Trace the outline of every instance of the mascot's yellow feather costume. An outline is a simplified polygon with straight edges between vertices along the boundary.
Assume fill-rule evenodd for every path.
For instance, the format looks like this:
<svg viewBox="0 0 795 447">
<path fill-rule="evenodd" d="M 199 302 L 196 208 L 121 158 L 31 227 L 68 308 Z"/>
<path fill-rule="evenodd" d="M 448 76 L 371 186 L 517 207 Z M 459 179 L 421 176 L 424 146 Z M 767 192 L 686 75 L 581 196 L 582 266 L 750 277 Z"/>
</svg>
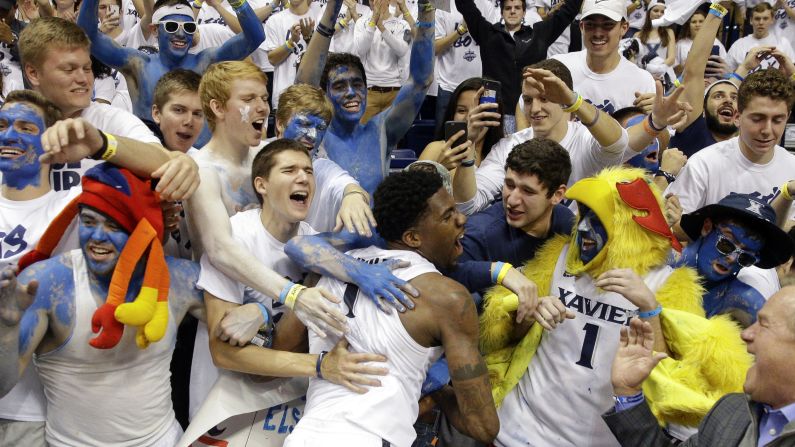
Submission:
<svg viewBox="0 0 795 447">
<path fill-rule="evenodd" d="M 662 306 L 661 325 L 672 357 L 661 361 L 644 385 L 644 393 L 653 412 L 660 422 L 695 426 L 720 397 L 728 393 L 741 391 L 745 375 L 752 361 L 740 336 L 740 328 L 725 315 L 706 319 L 701 304 L 702 289 L 696 272 L 689 267 L 676 268 L 654 294 Z M 558 236 L 548 241 L 522 269 L 525 275 L 537 285 L 540 296 L 554 295 L 551 286 L 553 270 L 567 244 L 566 272 L 575 276 L 589 275 L 592 279 L 613 268 L 631 268 L 642 277 L 652 269 L 665 264 L 671 245 L 679 247 L 666 225 L 662 225 L 662 200 L 658 190 L 646 180 L 643 170 L 624 168 L 608 168 L 595 177 L 579 181 L 568 190 L 566 196 L 592 209 L 602 222 L 608 235 L 606 246 L 586 265 L 580 260 L 575 228 L 572 237 Z M 502 287 L 495 287 L 485 296 L 485 309 L 481 319 L 481 347 L 489 369 L 494 399 L 498 406 L 528 370 L 537 348 L 544 338 L 543 329 L 536 323 L 517 344 L 511 340 L 515 319 L 508 310 L 511 292 Z M 633 183 L 634 190 L 647 195 L 645 207 L 633 202 L 642 202 L 623 192 Z"/>
</svg>

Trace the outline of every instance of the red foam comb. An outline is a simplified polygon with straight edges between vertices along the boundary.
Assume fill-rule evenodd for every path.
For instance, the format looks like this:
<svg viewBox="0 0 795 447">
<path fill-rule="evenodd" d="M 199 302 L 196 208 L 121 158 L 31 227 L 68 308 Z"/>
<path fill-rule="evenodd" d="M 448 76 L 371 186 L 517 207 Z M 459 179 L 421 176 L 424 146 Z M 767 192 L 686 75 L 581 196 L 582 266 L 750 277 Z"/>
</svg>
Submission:
<svg viewBox="0 0 795 447">
<path fill-rule="evenodd" d="M 633 181 L 628 183 L 617 183 L 616 185 L 619 195 L 624 202 L 632 208 L 637 210 L 649 212 L 647 216 L 632 216 L 633 220 L 642 227 L 646 229 L 669 239 L 673 248 L 678 252 L 682 252 L 682 246 L 670 229 L 657 200 L 646 181 L 642 178 L 638 178 Z"/>
</svg>

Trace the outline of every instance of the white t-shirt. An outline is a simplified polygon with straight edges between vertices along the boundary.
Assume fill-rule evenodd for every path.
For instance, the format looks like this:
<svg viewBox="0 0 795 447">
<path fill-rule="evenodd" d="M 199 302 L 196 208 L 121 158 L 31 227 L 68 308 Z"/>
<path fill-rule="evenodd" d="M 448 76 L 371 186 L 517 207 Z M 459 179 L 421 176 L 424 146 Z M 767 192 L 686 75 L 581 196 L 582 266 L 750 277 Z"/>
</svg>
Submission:
<svg viewBox="0 0 795 447">
<path fill-rule="evenodd" d="M 676 55 L 675 66 L 684 65 L 693 43 L 692 39 L 683 39 L 677 40 L 676 47 Z M 717 45 L 719 48 L 719 56 L 726 61 L 727 53 L 722 43 L 717 39 L 715 39 L 713 45 L 713 46 Z"/>
<path fill-rule="evenodd" d="M 452 93 L 458 85 L 465 80 L 474 77 L 480 77 L 482 73 L 482 61 L 480 55 L 480 47 L 467 31 L 463 36 L 459 36 L 450 48 L 436 55 L 436 72 L 438 79 L 439 88 Z M 462 15 L 456 10 L 454 2 L 451 2 L 451 12 L 436 10 L 435 38 L 439 39 L 456 30 L 458 26 L 464 22 Z"/>
<path fill-rule="evenodd" d="M 738 137 L 709 146 L 699 151 L 689 159 L 677 178 L 666 190 L 666 194 L 673 193 L 678 196 L 684 213 L 690 213 L 707 205 L 716 203 L 731 192 L 756 195 L 761 200 L 768 203 L 778 194 L 780 185 L 791 179 L 795 170 L 795 156 L 780 146 L 775 146 L 773 159 L 764 165 L 753 163 L 742 154 L 739 146 Z"/>
<path fill-rule="evenodd" d="M 646 10 L 643 6 L 634 10 L 628 17 L 628 21 L 629 27 L 639 30 L 642 28 L 645 22 L 646 14 Z M 626 7 L 628 8 L 633 2 L 633 0 L 626 0 Z"/>
<path fill-rule="evenodd" d="M 568 182 L 569 186 L 581 179 L 594 175 L 606 167 L 619 165 L 624 161 L 627 148 L 627 135 L 625 129 L 621 138 L 611 146 L 603 148 L 584 125 L 578 122 L 568 123 L 568 131 L 559 144 L 569 152 L 572 166 L 572 171 Z M 500 195 L 503 186 L 505 175 L 505 164 L 510 153 L 515 146 L 530 140 L 534 137 L 534 131 L 531 127 L 504 138 L 494 145 L 486 157 L 476 171 L 477 190 L 474 198 L 467 202 L 457 204 L 460 211 L 468 215 L 482 210 Z"/>
<path fill-rule="evenodd" d="M 358 3 L 356 3 L 356 10 L 360 17 L 356 22 L 348 22 L 346 27 L 340 27 L 334 34 L 330 43 L 329 52 L 346 53 L 355 53 L 354 38 L 355 26 L 358 21 L 364 20 L 371 15 L 371 8 Z M 348 9 L 344 3 L 336 19 L 337 25 L 346 16 Z M 437 21 L 439 11 L 437 9 Z"/>
<path fill-rule="evenodd" d="M 558 38 L 548 49 L 547 56 L 551 57 L 555 55 L 568 53 L 571 40 L 571 30 L 568 26 Z M 542 7 L 546 8 L 547 14 L 554 7 L 562 2 L 564 0 L 536 0 L 536 7 Z"/>
<path fill-rule="evenodd" d="M 0 259 L 0 267 L 16 265 L 21 257 L 35 248 L 50 223 L 74 197 L 80 194 L 82 188 L 74 188 L 70 190 L 57 192 L 52 190 L 41 197 L 25 201 L 14 201 L 0 197 Z M 46 421 L 46 399 L 34 368 L 30 364 L 12 390 L 0 399 L 0 418 L 19 421 Z M 78 247 L 77 228 L 73 224 L 67 232 L 58 247 L 54 250 L 54 255 Z"/>
<path fill-rule="evenodd" d="M 795 20 L 791 19 L 784 8 L 775 10 L 775 19 L 776 21 L 774 25 L 775 29 L 775 33 L 779 38 L 783 38 L 791 42 L 795 42 Z M 795 0 L 785 0 L 786 4 L 791 8 L 795 8 Z"/>
<path fill-rule="evenodd" d="M 382 33 L 378 28 L 368 24 L 372 18 L 372 13 L 368 16 L 364 16 L 357 21 L 354 32 L 354 43 L 356 54 L 361 58 L 367 75 L 367 86 L 400 87 L 408 77 L 408 60 L 412 37 L 409 25 L 402 17 L 391 16 L 382 21 L 386 32 Z"/>
<path fill-rule="evenodd" d="M 736 70 L 739 65 L 743 63 L 748 52 L 753 48 L 760 46 L 774 46 L 785 54 L 791 60 L 795 60 L 795 54 L 791 42 L 785 38 L 777 36 L 776 34 L 771 33 L 763 39 L 758 39 L 751 35 L 739 39 L 732 45 L 728 51 L 726 62 L 730 66 L 731 70 Z M 771 68 L 779 68 L 779 64 L 773 57 L 769 56 L 760 63 L 759 67 L 755 70 Z"/>
<path fill-rule="evenodd" d="M 303 18 L 309 18 L 317 22 L 321 16 L 322 10 L 313 2 L 305 14 L 299 16 L 287 9 L 273 15 L 267 20 L 265 27 L 266 39 L 260 47 L 265 51 L 269 52 L 281 46 L 291 37 L 291 28 Z M 308 45 L 301 36 L 293 51 L 281 63 L 274 65 L 272 102 L 274 110 L 277 106 L 280 93 L 295 82 L 298 65 Z"/>
<path fill-rule="evenodd" d="M 296 283 L 301 283 L 305 275 L 304 270 L 288 258 L 284 251 L 285 243 L 278 241 L 266 230 L 260 219 L 261 209 L 252 209 L 238 213 L 230 218 L 230 222 L 233 238 L 243 246 L 265 266 Z M 197 286 L 222 300 L 238 304 L 257 302 L 266 306 L 273 316 L 274 322 L 278 320 L 284 309 L 283 304 L 276 302 L 263 294 L 229 277 L 214 267 L 210 262 L 206 254 L 201 257 L 201 270 Z M 297 236 L 317 234 L 315 230 L 305 222 L 299 222 Z"/>
<path fill-rule="evenodd" d="M 572 76 L 574 89 L 587 100 L 603 111 L 611 114 L 622 108 L 632 106 L 635 99 L 635 92 L 646 93 L 655 93 L 655 83 L 651 74 L 622 57 L 617 67 L 609 73 L 603 74 L 594 73 L 586 64 L 586 50 L 553 56 L 569 68 Z"/>
<path fill-rule="evenodd" d="M 135 25 L 139 23 L 140 19 L 139 15 L 134 5 L 132 0 L 122 0 L 122 7 L 124 14 L 122 20 L 122 25 L 125 30 L 131 30 Z"/>
<path fill-rule="evenodd" d="M 131 113 L 113 106 L 92 101 L 88 108 L 84 109 L 81 116 L 92 125 L 106 133 L 133 139 L 148 143 L 161 144 L 161 142 L 141 120 Z M 51 183 L 53 190 L 59 191 L 71 188 L 76 185 L 80 184 L 81 177 L 85 171 L 102 162 L 97 160 L 85 159 L 79 162 L 65 164 L 53 164 L 51 172 Z"/>
</svg>

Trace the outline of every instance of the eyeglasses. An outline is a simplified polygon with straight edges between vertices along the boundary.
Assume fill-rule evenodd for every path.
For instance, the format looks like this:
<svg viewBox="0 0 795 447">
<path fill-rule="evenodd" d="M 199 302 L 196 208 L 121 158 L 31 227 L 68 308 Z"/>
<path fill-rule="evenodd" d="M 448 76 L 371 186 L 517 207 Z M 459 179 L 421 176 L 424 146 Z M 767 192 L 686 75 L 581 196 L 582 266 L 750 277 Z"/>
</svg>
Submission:
<svg viewBox="0 0 795 447">
<path fill-rule="evenodd" d="M 721 255 L 728 256 L 737 253 L 737 261 L 740 266 L 745 267 L 749 267 L 756 264 L 759 260 L 757 255 L 752 252 L 739 248 L 735 243 L 730 240 L 718 230 L 718 239 L 715 246 L 717 250 Z"/>
<path fill-rule="evenodd" d="M 173 34 L 177 32 L 181 26 L 186 34 L 190 35 L 194 34 L 197 30 L 197 24 L 194 22 L 165 21 L 161 21 L 160 24 L 162 24 L 164 29 L 167 33 Z"/>
</svg>

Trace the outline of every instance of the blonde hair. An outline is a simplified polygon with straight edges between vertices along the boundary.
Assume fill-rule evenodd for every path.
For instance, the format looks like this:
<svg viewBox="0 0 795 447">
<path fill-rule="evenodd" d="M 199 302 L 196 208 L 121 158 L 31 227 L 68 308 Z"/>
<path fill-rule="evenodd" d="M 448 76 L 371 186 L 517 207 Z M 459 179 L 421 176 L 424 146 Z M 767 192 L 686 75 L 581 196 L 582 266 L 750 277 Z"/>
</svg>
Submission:
<svg viewBox="0 0 795 447">
<path fill-rule="evenodd" d="M 279 97 L 278 106 L 276 112 L 276 120 L 285 126 L 292 116 L 301 112 L 314 114 L 322 118 L 328 123 L 331 121 L 333 113 L 333 107 L 330 100 L 320 88 L 305 84 L 295 84 L 282 91 Z"/>
<path fill-rule="evenodd" d="M 44 17 L 35 19 L 23 29 L 19 36 L 18 44 L 23 71 L 26 64 L 41 68 L 47 50 L 63 48 L 71 49 L 80 48 L 90 49 L 90 40 L 83 30 L 76 24 L 65 19 L 53 17 Z"/>
<path fill-rule="evenodd" d="M 257 80 L 267 84 L 267 75 L 251 62 L 245 61 L 227 61 L 210 65 L 203 75 L 199 88 L 199 93 L 204 115 L 211 130 L 215 130 L 216 118 L 213 112 L 210 104 L 212 100 L 216 100 L 222 104 L 226 104 L 230 97 L 231 86 L 234 81 L 239 80 Z"/>
</svg>

